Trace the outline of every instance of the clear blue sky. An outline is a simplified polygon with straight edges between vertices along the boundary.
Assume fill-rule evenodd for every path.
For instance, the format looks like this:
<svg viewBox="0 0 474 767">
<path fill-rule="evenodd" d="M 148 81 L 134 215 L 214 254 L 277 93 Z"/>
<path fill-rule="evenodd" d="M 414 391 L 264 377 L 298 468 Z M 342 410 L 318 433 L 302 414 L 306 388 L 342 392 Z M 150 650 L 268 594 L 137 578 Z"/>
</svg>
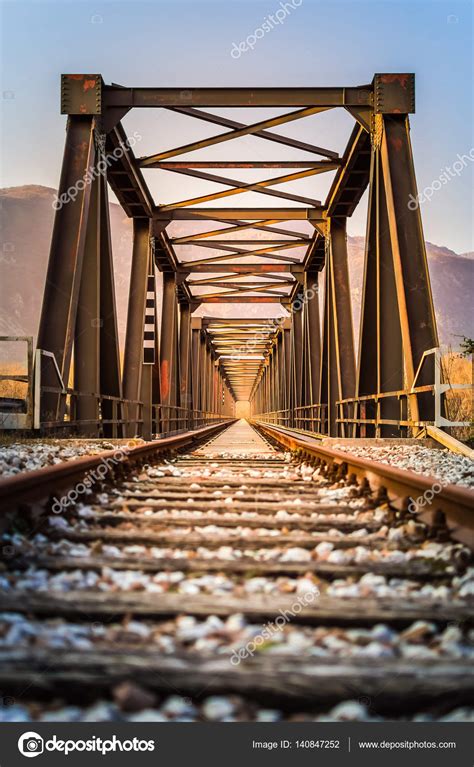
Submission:
<svg viewBox="0 0 474 767">
<path fill-rule="evenodd" d="M 370 82 L 374 72 L 416 72 L 417 112 L 410 118 L 419 190 L 429 186 L 445 168 L 474 146 L 472 99 L 472 4 L 467 2 L 377 0 L 372 2 L 303 0 L 300 6 L 292 9 L 283 22 L 257 41 L 255 48 L 236 59 L 230 55 L 233 46 L 251 35 L 268 15 L 280 9 L 280 0 L 222 0 L 214 2 L 172 0 L 108 2 L 5 2 L 1 2 L 3 40 L 2 154 L 1 185 L 40 184 L 57 187 L 64 136 L 65 118 L 59 114 L 59 76 L 61 72 L 100 72 L 106 81 L 128 85 L 197 86 L 354 85 Z M 470 162 L 460 175 L 436 193 L 422 208 L 426 239 L 461 252 L 472 250 L 473 166 Z M 221 130 L 181 118 L 177 123 L 149 111 L 126 116 L 126 130 L 139 129 L 144 137 L 138 155 L 177 144 L 189 137 L 210 135 Z M 280 131 L 341 150 L 352 125 L 347 115 L 332 112 Z M 208 186 L 182 186 L 182 180 L 168 180 L 158 190 L 156 176 L 152 182 L 155 199 L 169 201 L 208 191 Z M 263 157 L 273 158 L 275 146 L 266 149 L 258 139 L 244 139 L 239 152 L 243 157 L 256 140 Z M 363 210 L 351 222 L 350 233 L 364 234 Z M 314 181 L 306 181 L 294 191 L 315 191 Z"/>
</svg>

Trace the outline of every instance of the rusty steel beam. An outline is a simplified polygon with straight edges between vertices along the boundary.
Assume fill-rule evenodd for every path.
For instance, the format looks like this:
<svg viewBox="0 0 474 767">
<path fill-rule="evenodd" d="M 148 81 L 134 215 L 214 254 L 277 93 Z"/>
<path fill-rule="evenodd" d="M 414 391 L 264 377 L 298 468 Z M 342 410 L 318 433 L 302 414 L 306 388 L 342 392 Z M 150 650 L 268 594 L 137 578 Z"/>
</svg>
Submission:
<svg viewBox="0 0 474 767">
<path fill-rule="evenodd" d="M 373 84 L 344 87 L 242 88 L 187 88 L 125 87 L 118 85 L 104 85 L 102 96 L 104 107 L 139 108 L 227 107 L 303 107 L 309 104 L 324 108 L 354 106 L 371 106 L 373 102 Z"/>
<path fill-rule="evenodd" d="M 342 160 L 334 158 L 329 160 L 271 161 L 259 161 L 255 160 L 239 161 L 159 161 L 147 167 L 172 171 L 177 171 L 187 169 L 229 169 L 234 168 L 243 169 L 278 168 L 315 168 L 322 167 L 331 170 L 329 166 L 338 167 Z"/>
<path fill-rule="evenodd" d="M 356 396 L 393 391 L 403 389 L 404 367 L 400 317 L 399 313 L 385 191 L 382 176 L 380 151 L 373 155 L 369 199 L 361 314 L 361 328 L 359 338 L 359 353 Z M 379 408 L 379 416 L 385 419 L 396 420 L 400 418 L 400 401 L 396 398 L 383 398 L 376 403 L 364 402 L 364 412 L 357 415 L 366 419 L 374 419 Z M 399 426 L 384 424 L 376 430 L 372 424 L 362 424 L 358 430 L 358 436 L 395 437 L 400 435 Z"/>
<path fill-rule="evenodd" d="M 415 374 L 424 352 L 439 345 L 420 211 L 417 204 L 413 210 L 409 206 L 410 200 L 416 199 L 417 191 L 408 122 L 407 116 L 383 116 L 383 127 L 380 151 L 389 227 L 401 329 L 407 386 L 412 386 Z M 431 393 L 411 396 L 412 420 L 434 420 L 434 403 Z M 418 387 L 433 381 L 434 370 L 427 367 L 417 383 Z"/>
<path fill-rule="evenodd" d="M 295 274 L 303 268 L 297 264 L 293 265 L 283 264 L 236 264 L 232 263 L 226 264 L 195 264 L 191 269 L 186 262 L 182 262 L 179 267 L 179 271 L 185 273 L 208 273 L 225 274 L 229 273 L 238 274 L 259 274 L 288 273 Z"/>
<path fill-rule="evenodd" d="M 75 328 L 74 349 L 74 386 L 76 390 L 97 395 L 100 393 L 100 273 L 100 198 L 99 181 L 96 177 L 91 185 L 90 208 L 87 223 L 83 264 Z M 81 432 L 88 436 L 96 436 L 99 416 L 99 403 L 96 396 L 79 396 L 76 405 L 76 419 L 89 422 L 82 427 Z"/>
<path fill-rule="evenodd" d="M 232 189 L 201 196 L 161 206 L 162 210 L 191 206 L 244 193 L 251 192 L 273 196 L 278 198 L 302 203 L 306 205 L 320 206 L 322 201 L 298 195 L 269 189 L 269 187 L 313 176 L 325 172 L 328 168 L 317 168 L 315 169 L 305 169 L 301 171 L 257 182 L 249 183 L 242 182 L 211 174 L 188 170 L 175 170 L 174 172 L 199 179 L 233 187 Z"/>
<path fill-rule="evenodd" d="M 252 135 L 261 138 L 296 149 L 323 156 L 332 160 L 339 160 L 337 152 L 319 147 L 311 144 L 265 130 L 252 131 Z M 209 113 L 188 107 L 173 108 L 173 111 L 225 127 L 238 130 L 247 128 L 246 124 L 222 116 Z M 319 109 L 315 113 L 326 111 L 323 109 Z"/>
<path fill-rule="evenodd" d="M 191 357 L 192 353 L 191 326 L 191 308 L 188 302 L 180 304 L 180 321 L 179 336 L 180 358 L 180 406 L 188 409 L 192 409 L 192 361 Z"/>
<path fill-rule="evenodd" d="M 173 244 L 183 244 L 211 237 L 215 235 L 227 234 L 248 229 L 253 229 L 281 235 L 294 237 L 298 239 L 304 237 L 301 233 L 272 226 L 270 225 L 278 223 L 278 219 L 270 220 L 255 222 L 247 222 L 236 220 L 235 226 L 230 226 L 226 228 L 213 230 L 200 233 L 196 233 L 185 237 L 174 238 Z M 220 218 L 213 221 L 228 224 L 234 223 L 226 218 Z"/>
<path fill-rule="evenodd" d="M 202 330 L 202 318 L 191 317 L 191 379 L 192 401 L 193 409 L 198 410 L 203 409 L 201 399 L 201 376 L 202 374 L 200 362 L 200 349 Z"/>
<path fill-rule="evenodd" d="M 238 219 L 247 219 L 251 221 L 266 220 L 282 221 L 291 220 L 324 221 L 324 209 L 318 208 L 215 208 L 175 209 L 167 211 L 157 207 L 153 217 L 157 219 L 161 218 L 175 220 L 200 220 L 207 219 L 216 220 L 224 218 L 230 221 Z M 248 228 L 248 223 L 242 228 Z"/>
<path fill-rule="evenodd" d="M 154 164 L 154 163 L 194 151 L 223 143 L 241 137 L 256 134 L 267 128 L 285 124 L 316 114 L 322 110 L 318 107 L 307 107 L 297 111 L 271 118 L 248 125 L 243 125 L 239 128 L 233 128 L 228 132 L 212 137 L 195 142 L 152 155 L 140 158 L 140 166 L 144 168 Z M 311 145 L 305 145 L 305 151 L 313 151 L 308 147 Z M 322 153 L 317 149 L 318 154 Z"/>
<path fill-rule="evenodd" d="M 318 271 L 308 271 L 305 275 L 305 287 L 306 301 L 303 308 L 306 333 L 306 338 L 305 349 L 307 357 L 307 367 L 305 387 L 306 399 L 305 404 L 316 404 L 319 402 L 320 380 L 321 356 L 321 337 L 319 303 L 319 294 L 318 285 L 319 275 Z M 309 291 L 313 292 L 311 297 Z"/>
<path fill-rule="evenodd" d="M 149 236 L 149 220 L 140 218 L 133 220 L 133 246 L 128 305 L 126 334 L 123 369 L 123 386 L 124 398 L 130 400 L 139 400 L 141 382 L 144 370 L 143 361 L 143 340 L 147 287 L 150 259 Z M 130 406 L 128 416 L 131 421 L 137 418 L 137 409 Z M 133 436 L 134 429 L 129 423 L 127 436 Z M 147 394 L 151 397 L 151 392 L 147 392 Z"/>
<path fill-rule="evenodd" d="M 84 184 L 73 200 L 68 197 L 68 189 L 75 188 L 77 183 L 94 164 L 96 152 L 94 142 L 92 118 L 75 116 L 69 119 L 58 195 L 59 201 L 64 194 L 65 202 L 56 210 L 38 334 L 38 348 L 54 353 L 64 384 L 68 384 L 85 245 L 91 193 L 91 184 Z M 48 393 L 42 398 L 43 411 L 42 420 L 50 421 L 62 416 L 59 410 L 59 397 L 55 394 Z M 58 383 L 52 367 L 44 369 L 43 382 L 46 386 L 58 387 Z"/>
<path fill-rule="evenodd" d="M 320 403 L 327 405 L 328 435 L 337 436 L 337 419 L 336 401 L 354 396 L 355 388 L 355 364 L 352 319 L 351 302 L 347 260 L 346 226 L 345 219 L 341 220 L 336 219 L 331 221 L 329 259 L 326 265 L 326 278 L 324 320 L 322 351 L 321 384 Z"/>
<path fill-rule="evenodd" d="M 101 174 L 99 178 L 100 200 L 100 302 L 101 306 L 100 325 L 100 342 L 101 346 L 100 369 L 101 394 L 122 398 L 122 388 L 115 288 L 111 237 L 110 212 L 106 178 Z M 103 416 L 107 421 L 117 416 L 120 420 L 122 413 L 119 405 L 116 411 L 113 404 L 110 400 L 104 400 L 102 407 Z M 113 424 L 107 424 L 103 426 L 105 436 L 119 437 L 123 436 L 121 428 Z"/>
<path fill-rule="evenodd" d="M 232 239 L 210 240 L 187 238 L 187 244 L 192 244 L 196 246 L 219 249 L 223 246 L 225 247 L 232 246 L 250 245 L 254 246 L 256 244 L 264 246 L 285 246 L 292 247 L 299 246 L 301 247 L 306 246 L 311 242 L 311 238 L 300 236 L 297 240 L 281 239 L 266 240 L 262 239 L 244 239 L 236 240 Z M 175 245 L 183 244 L 172 239 L 171 243 Z"/>
<path fill-rule="evenodd" d="M 274 303 L 279 304 L 281 302 L 280 298 L 268 297 L 269 296 L 249 297 L 242 298 L 240 297 L 232 296 L 225 298 L 218 296 L 210 298 L 203 296 L 198 299 L 203 303 Z"/>
<path fill-rule="evenodd" d="M 161 403 L 165 408 L 163 419 L 163 427 L 165 432 L 169 432 L 171 423 L 170 418 L 171 411 L 168 409 L 179 406 L 178 331 L 178 313 L 175 279 L 173 274 L 163 273 L 163 291 L 161 321 L 160 366 Z"/>
</svg>

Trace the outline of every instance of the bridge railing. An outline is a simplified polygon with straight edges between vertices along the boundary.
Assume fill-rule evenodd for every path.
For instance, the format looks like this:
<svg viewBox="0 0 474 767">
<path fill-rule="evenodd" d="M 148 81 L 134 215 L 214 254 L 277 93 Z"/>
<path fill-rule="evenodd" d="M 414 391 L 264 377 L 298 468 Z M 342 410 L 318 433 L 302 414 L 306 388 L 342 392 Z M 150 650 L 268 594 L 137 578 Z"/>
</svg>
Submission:
<svg viewBox="0 0 474 767">
<path fill-rule="evenodd" d="M 186 408 L 185 407 L 157 404 L 152 406 L 153 414 L 153 431 L 161 436 L 169 436 L 184 431 L 190 431 L 207 426 L 230 420 L 230 416 L 209 411 L 204 411 Z"/>
<path fill-rule="evenodd" d="M 5 362 L 0 372 L 0 429 L 6 430 L 13 429 L 31 429 L 33 424 L 33 403 L 34 399 L 33 392 L 33 338 L 29 336 L 0 336 L 0 344 L 7 344 L 2 349 L 2 358 Z M 8 353 L 15 344 L 26 344 L 26 374 L 20 372 L 24 367 L 19 360 L 6 362 L 12 356 Z M 10 345 L 10 350 L 6 349 Z"/>
<path fill-rule="evenodd" d="M 410 430 L 422 428 L 430 425 L 440 428 L 469 427 L 472 421 L 446 417 L 449 413 L 449 404 L 446 398 L 455 392 L 468 390 L 474 392 L 473 383 L 457 383 L 447 380 L 443 362 L 447 351 L 440 347 L 436 347 L 425 352 L 418 368 L 412 387 L 396 391 L 373 393 L 337 401 L 336 405 L 338 414 L 339 436 L 342 425 L 352 427 L 353 433 L 345 436 L 384 436 L 382 427 L 395 427 L 403 435 L 408 435 Z M 418 395 L 431 395 L 433 401 L 430 409 L 435 417 L 430 420 L 416 419 L 412 417 L 411 401 Z M 391 403 L 393 411 L 398 408 L 398 418 L 384 418 L 384 403 Z M 418 385 L 424 370 L 430 363 L 430 377 L 433 383 Z M 450 354 L 460 356 L 458 352 L 450 350 Z"/>
<path fill-rule="evenodd" d="M 324 404 L 311 404 L 294 408 L 256 414 L 251 417 L 255 420 L 257 420 L 267 423 L 297 430 L 320 434 L 324 433 L 327 427 L 327 406 Z"/>
<path fill-rule="evenodd" d="M 111 395 L 99 394 L 93 391 L 82 391 L 65 385 L 54 355 L 48 351 L 37 349 L 33 354 L 33 338 L 29 336 L 23 337 L 0 336 L 0 341 L 23 342 L 27 344 L 27 374 L 20 375 L 15 365 L 10 372 L 0 373 L 0 430 L 12 430 L 31 431 L 59 435 L 67 434 L 95 437 L 121 438 L 144 435 L 144 402 Z M 185 431 L 189 431 L 229 420 L 230 416 L 212 412 L 177 406 L 153 404 L 151 416 L 151 435 L 168 436 Z M 11 384 L 17 385 L 14 391 Z"/>
</svg>

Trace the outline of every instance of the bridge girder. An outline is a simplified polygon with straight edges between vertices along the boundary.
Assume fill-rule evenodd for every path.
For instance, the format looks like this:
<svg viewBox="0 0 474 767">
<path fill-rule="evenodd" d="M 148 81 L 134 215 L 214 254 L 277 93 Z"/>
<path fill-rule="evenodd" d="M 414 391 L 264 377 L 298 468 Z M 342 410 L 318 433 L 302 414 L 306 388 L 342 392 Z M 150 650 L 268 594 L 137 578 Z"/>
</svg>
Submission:
<svg viewBox="0 0 474 767">
<path fill-rule="evenodd" d="M 408 201 L 416 190 L 407 116 L 414 111 L 414 74 L 376 74 L 370 84 L 353 87 L 291 88 L 131 88 L 105 84 L 99 74 L 62 75 L 61 110 L 69 119 L 59 198 L 68 200 L 57 210 L 37 346 L 53 353 L 67 382 L 74 345 L 76 386 L 127 400 L 121 406 L 124 432 L 173 431 L 197 410 L 230 412 L 230 399 L 249 398 L 255 412 L 285 411 L 288 426 L 302 421 L 330 434 L 392 433 L 398 427 L 384 424 L 373 427 L 361 413 L 376 409 L 379 419 L 396 420 L 395 398 L 379 402 L 380 395 L 389 395 L 394 380 L 399 393 L 405 379 L 412 387 L 424 352 L 438 344 L 419 209 L 409 210 Z M 138 135 L 128 138 L 120 121 L 131 109 L 153 107 L 224 128 L 222 134 L 138 158 L 133 151 Z M 127 216 L 133 219 L 133 253 L 122 390 L 119 372 L 110 229 L 107 206 L 107 180 Z M 370 190 L 360 339 L 357 367 L 355 361 L 345 225 L 368 186 Z M 275 132 L 274 128 L 317 115 L 341 107 L 355 119 L 344 154 Z M 181 156 L 248 136 L 292 148 L 295 160 L 190 160 Z M 156 205 L 143 175 L 145 169 L 219 185 L 219 191 Z M 205 107 L 287 107 L 291 111 L 248 124 L 206 111 Z M 281 190 L 283 186 L 327 172 L 334 174 L 325 200 Z M 284 174 L 250 183 L 207 172 L 214 169 L 285 168 Z M 249 193 L 281 199 L 286 205 L 212 207 L 207 204 Z M 199 318 L 194 313 L 203 305 L 236 304 L 247 316 L 234 321 L 216 317 Z M 426 420 L 431 414 L 428 394 L 411 392 L 408 401 L 413 421 Z M 163 274 L 162 318 L 158 319 L 149 289 L 155 269 Z M 254 304 L 276 304 L 279 317 L 262 321 L 252 316 Z M 84 420 L 94 421 L 95 397 L 88 397 L 79 408 Z M 89 172 L 93 177 L 72 200 L 67 196 Z M 51 392 L 44 400 L 49 411 L 58 410 L 57 399 Z M 324 310 L 320 329 L 319 292 L 324 283 Z M 431 373 L 426 367 L 418 381 L 428 385 Z M 88 327 L 89 313 L 97 315 L 99 327 Z M 244 352 L 252 348 L 259 354 L 252 362 Z M 368 407 L 359 398 L 375 395 Z M 305 408 L 312 408 L 311 416 L 301 415 Z M 312 158 L 301 160 L 301 150 Z"/>
</svg>

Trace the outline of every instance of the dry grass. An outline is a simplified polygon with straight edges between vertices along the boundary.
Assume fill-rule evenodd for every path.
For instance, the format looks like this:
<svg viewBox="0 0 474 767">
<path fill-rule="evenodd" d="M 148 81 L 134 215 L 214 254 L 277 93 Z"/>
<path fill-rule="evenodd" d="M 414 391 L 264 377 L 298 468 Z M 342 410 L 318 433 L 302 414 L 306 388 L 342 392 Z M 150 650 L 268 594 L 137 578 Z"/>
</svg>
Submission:
<svg viewBox="0 0 474 767">
<path fill-rule="evenodd" d="M 466 442 L 472 442 L 474 437 L 473 420 L 473 394 L 472 389 L 459 390 L 453 389 L 446 393 L 444 400 L 445 404 L 446 416 L 450 421 L 467 421 L 471 425 L 464 427 L 452 427 L 451 432 L 454 437 Z M 465 384 L 472 385 L 473 377 L 473 360 L 452 351 L 448 350 L 442 359 L 442 380 L 446 383 L 453 385 L 458 384 Z"/>
<path fill-rule="evenodd" d="M 27 384 L 19 381 L 4 380 L 0 380 L 0 397 L 17 398 L 21 399 L 25 398 L 27 391 Z M 15 376 L 26 375 L 25 368 L 18 363 L 12 362 L 10 363 L 2 363 L 0 370 L 1 375 Z"/>
</svg>

